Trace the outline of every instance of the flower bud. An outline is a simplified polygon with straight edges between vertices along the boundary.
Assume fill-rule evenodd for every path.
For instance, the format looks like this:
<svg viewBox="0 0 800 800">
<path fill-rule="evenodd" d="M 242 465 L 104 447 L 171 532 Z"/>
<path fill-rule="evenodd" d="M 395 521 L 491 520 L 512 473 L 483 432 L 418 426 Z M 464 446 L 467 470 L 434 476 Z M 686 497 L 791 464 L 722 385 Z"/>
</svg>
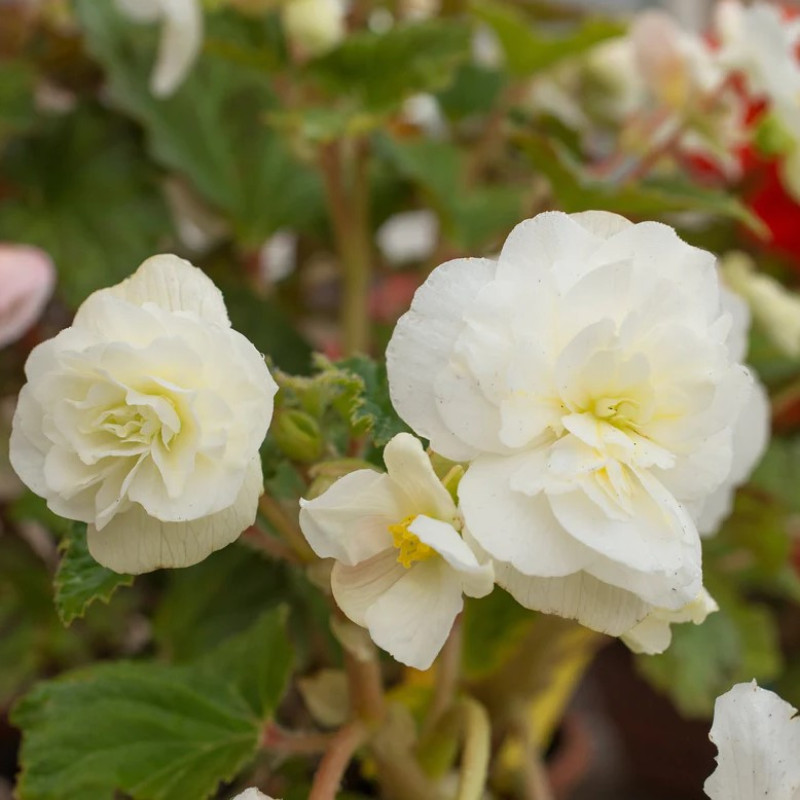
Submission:
<svg viewBox="0 0 800 800">
<path fill-rule="evenodd" d="M 293 46 L 304 56 L 309 57 L 320 55 L 334 47 L 345 36 L 344 11 L 341 0 L 290 0 L 283 8 L 283 23 L 288 37 Z"/>
<path fill-rule="evenodd" d="M 278 446 L 284 454 L 293 460 L 301 462 L 312 462 L 319 458 L 323 449 L 323 438 L 318 424 L 314 418 L 301 410 L 286 410 L 277 415 L 272 430 L 273 436 Z"/>
</svg>

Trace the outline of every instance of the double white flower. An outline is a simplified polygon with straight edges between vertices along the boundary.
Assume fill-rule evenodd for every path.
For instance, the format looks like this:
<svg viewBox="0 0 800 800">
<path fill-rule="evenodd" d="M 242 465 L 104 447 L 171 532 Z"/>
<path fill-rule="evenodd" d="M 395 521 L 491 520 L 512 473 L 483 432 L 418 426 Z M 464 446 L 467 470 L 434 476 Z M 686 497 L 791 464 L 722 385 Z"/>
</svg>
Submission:
<svg viewBox="0 0 800 800">
<path fill-rule="evenodd" d="M 697 524 L 710 497 L 733 482 L 735 436 L 764 440 L 765 419 L 739 420 L 753 396 L 753 378 L 739 362 L 741 344 L 731 316 L 722 306 L 714 256 L 683 243 L 671 228 L 657 223 L 634 224 L 616 215 L 597 211 L 570 216 L 552 211 L 522 223 L 508 237 L 498 261 L 465 258 L 439 266 L 418 291 L 410 310 L 398 323 L 387 351 L 391 396 L 399 415 L 441 455 L 470 464 L 458 490 L 466 526 L 478 545 L 494 560 L 498 581 L 525 606 L 577 619 L 590 627 L 616 636 L 629 630 L 656 608 L 675 612 L 695 600 L 701 589 L 701 554 Z M 755 458 L 760 448 L 744 447 Z"/>
<path fill-rule="evenodd" d="M 419 669 L 427 669 L 441 649 L 463 604 L 463 594 L 474 597 L 486 596 L 493 588 L 492 567 L 481 564 L 459 533 L 463 524 L 453 499 L 437 477 L 419 441 L 408 434 L 398 434 L 384 449 L 385 474 L 366 469 L 347 474 L 316 499 L 301 501 L 300 524 L 304 534 L 318 556 L 336 558 L 331 577 L 333 595 L 340 608 L 354 622 L 368 629 L 373 641 L 403 663 Z"/>
<path fill-rule="evenodd" d="M 26 366 L 27 383 L 20 393 L 10 444 L 10 460 L 19 477 L 59 515 L 88 523 L 88 546 L 95 560 L 118 572 L 141 573 L 161 567 L 189 566 L 236 539 L 254 521 L 258 499 L 263 487 L 259 449 L 271 419 L 276 385 L 259 353 L 247 339 L 231 329 L 221 293 L 201 271 L 175 256 L 163 255 L 148 259 L 133 276 L 117 286 L 94 293 L 80 306 L 72 326 L 32 351 Z"/>
</svg>

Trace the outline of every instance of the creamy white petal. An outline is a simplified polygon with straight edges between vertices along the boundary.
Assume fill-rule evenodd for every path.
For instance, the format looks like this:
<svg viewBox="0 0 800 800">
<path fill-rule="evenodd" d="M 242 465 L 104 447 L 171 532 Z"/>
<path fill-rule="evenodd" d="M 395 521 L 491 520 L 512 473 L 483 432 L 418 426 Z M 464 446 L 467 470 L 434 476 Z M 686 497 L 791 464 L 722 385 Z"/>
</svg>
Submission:
<svg viewBox="0 0 800 800">
<path fill-rule="evenodd" d="M 442 409 L 435 396 L 433 383 L 447 368 L 454 344 L 463 326 L 462 316 L 478 292 L 494 275 L 496 264 L 486 259 L 462 259 L 449 262 L 435 270 L 418 290 L 410 309 L 398 322 L 386 352 L 387 365 L 392 403 L 399 414 L 419 435 L 429 439 L 434 450 L 456 461 L 469 459 L 475 455 L 475 450 L 457 438 L 445 424 L 449 409 Z"/>
<path fill-rule="evenodd" d="M 575 620 L 592 629 L 613 636 L 617 636 L 629 630 L 647 615 L 651 607 L 634 594 L 602 582 L 584 572 L 578 572 L 562 578 L 538 578 L 525 575 L 507 564 L 495 562 L 496 581 L 522 605 L 527 608 Z"/>
<path fill-rule="evenodd" d="M 418 516 L 409 526 L 409 531 L 418 537 L 421 542 L 436 551 L 458 575 L 464 593 L 472 597 L 483 597 L 491 592 L 494 582 L 494 573 L 491 563 L 480 563 L 471 548 L 452 526 L 444 522 L 424 516 Z"/>
<path fill-rule="evenodd" d="M 463 607 L 462 587 L 457 573 L 448 567 L 443 560 L 434 558 L 415 564 L 373 603 L 365 614 L 366 625 L 374 641 L 402 663 L 420 670 L 428 669 L 446 641 L 456 617 Z"/>
<path fill-rule="evenodd" d="M 717 769 L 705 782 L 704 790 L 712 800 L 796 800 L 800 795 L 800 722 L 796 709 L 772 692 L 758 687 L 754 681 L 749 684 L 737 684 L 728 692 L 717 699 L 710 739 L 718 748 Z"/>
<path fill-rule="evenodd" d="M 458 517 L 454 501 L 434 472 L 432 465 L 419 440 L 409 434 L 399 433 L 385 447 L 383 457 L 389 476 L 398 490 L 403 493 L 405 504 L 417 514 L 426 514 L 437 519 L 454 521 Z"/>
<path fill-rule="evenodd" d="M 300 526 L 312 549 L 321 557 L 331 557 L 351 566 L 371 558 L 391 545 L 389 526 L 400 522 L 413 511 L 398 492 L 390 476 L 371 470 L 359 470 L 342 477 L 320 496 L 312 500 L 301 499 Z"/>
<path fill-rule="evenodd" d="M 156 97 L 165 97 L 173 94 L 186 78 L 201 50 L 203 39 L 203 14 L 200 0 L 162 0 L 162 29 L 156 62 L 151 78 L 151 90 Z"/>
<path fill-rule="evenodd" d="M 567 533 L 552 513 L 549 500 L 543 493 L 528 495 L 513 488 L 512 482 L 516 474 L 526 468 L 535 474 L 544 471 L 542 451 L 510 457 L 487 456 L 479 458 L 471 464 L 459 486 L 459 501 L 466 525 L 477 542 L 492 558 L 510 562 L 522 572 L 543 577 L 567 575 L 583 568 L 596 557 L 591 551 Z"/>
<path fill-rule="evenodd" d="M 117 572 L 139 574 L 161 568 L 190 566 L 201 561 L 213 552 L 235 541 L 244 530 L 254 523 L 259 497 L 263 490 L 263 485 L 260 458 L 256 457 L 251 463 L 235 503 L 220 512 L 188 522 L 163 522 L 148 515 L 138 506 L 134 505 L 127 511 L 116 516 L 99 532 L 94 525 L 89 525 L 87 537 L 89 553 L 101 564 Z"/>
</svg>

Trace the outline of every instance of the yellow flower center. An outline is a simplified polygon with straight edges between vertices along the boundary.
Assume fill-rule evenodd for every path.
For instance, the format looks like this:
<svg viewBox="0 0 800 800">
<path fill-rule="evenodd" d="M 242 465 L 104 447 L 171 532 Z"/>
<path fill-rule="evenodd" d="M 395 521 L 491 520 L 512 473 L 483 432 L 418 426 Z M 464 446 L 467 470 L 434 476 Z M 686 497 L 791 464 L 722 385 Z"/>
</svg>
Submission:
<svg viewBox="0 0 800 800">
<path fill-rule="evenodd" d="M 392 537 L 393 545 L 398 551 L 397 561 L 408 570 L 415 562 L 427 560 L 436 553 L 431 547 L 421 542 L 419 537 L 407 530 L 418 516 L 411 514 L 398 523 L 387 526 Z"/>
</svg>

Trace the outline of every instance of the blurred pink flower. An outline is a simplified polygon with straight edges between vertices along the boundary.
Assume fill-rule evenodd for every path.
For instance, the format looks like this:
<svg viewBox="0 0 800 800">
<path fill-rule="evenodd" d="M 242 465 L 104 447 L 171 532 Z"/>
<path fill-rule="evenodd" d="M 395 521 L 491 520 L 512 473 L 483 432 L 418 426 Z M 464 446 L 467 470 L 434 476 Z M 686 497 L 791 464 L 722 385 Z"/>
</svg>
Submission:
<svg viewBox="0 0 800 800">
<path fill-rule="evenodd" d="M 24 245 L 0 243 L 0 347 L 4 347 L 20 338 L 33 324 L 39 317 L 54 288 L 56 277 L 54 266 L 49 256 L 43 251 L 35 247 Z"/>
</svg>

